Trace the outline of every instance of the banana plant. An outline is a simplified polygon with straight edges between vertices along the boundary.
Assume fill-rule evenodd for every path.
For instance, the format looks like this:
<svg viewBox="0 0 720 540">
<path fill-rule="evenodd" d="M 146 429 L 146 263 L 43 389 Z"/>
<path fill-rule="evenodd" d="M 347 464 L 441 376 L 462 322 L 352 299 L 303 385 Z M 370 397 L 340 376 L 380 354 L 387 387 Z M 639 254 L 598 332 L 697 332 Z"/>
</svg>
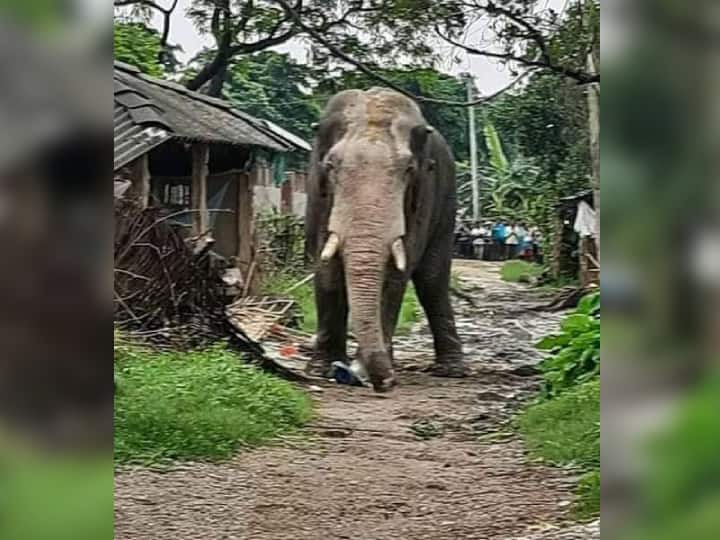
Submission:
<svg viewBox="0 0 720 540">
<path fill-rule="evenodd" d="M 484 190 L 487 197 L 488 208 L 494 215 L 520 214 L 527 217 L 531 209 L 533 200 L 537 194 L 538 184 L 537 180 L 540 170 L 531 160 L 522 156 L 516 156 L 513 160 L 508 159 L 497 131 L 492 123 L 486 118 L 483 131 L 488 154 L 488 165 L 483 169 L 484 183 Z"/>
</svg>

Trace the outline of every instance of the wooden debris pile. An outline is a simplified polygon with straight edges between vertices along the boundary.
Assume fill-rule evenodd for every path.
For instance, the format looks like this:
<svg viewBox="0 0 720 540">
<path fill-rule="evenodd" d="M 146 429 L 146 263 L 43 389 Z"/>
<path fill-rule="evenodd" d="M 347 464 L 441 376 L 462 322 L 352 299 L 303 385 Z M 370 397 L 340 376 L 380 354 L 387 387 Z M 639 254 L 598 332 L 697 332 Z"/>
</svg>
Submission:
<svg viewBox="0 0 720 540">
<path fill-rule="evenodd" d="M 187 347 L 199 346 L 229 336 L 224 312 L 225 306 L 223 275 L 225 269 L 210 250 L 211 242 L 203 241 L 188 243 L 178 228 L 169 223 L 168 216 L 162 217 L 157 208 L 141 210 L 130 201 L 120 201 L 115 204 L 114 271 L 114 305 L 116 326 L 124 331 L 145 337 L 150 341 Z"/>
<path fill-rule="evenodd" d="M 286 298 L 242 297 L 227 306 L 228 274 L 227 263 L 210 251 L 213 243 L 206 238 L 186 239 L 180 230 L 155 208 L 141 210 L 130 201 L 116 201 L 114 250 L 115 262 L 114 298 L 115 326 L 126 336 L 159 346 L 182 350 L 205 346 L 221 340 L 229 340 L 231 346 L 251 354 L 246 358 L 264 369 L 293 380 L 306 380 L 304 369 L 309 356 L 312 336 L 283 325 L 292 322 L 295 313 L 293 301 Z"/>
<path fill-rule="evenodd" d="M 312 335 L 290 327 L 295 313 L 295 302 L 286 298 L 266 297 L 247 297 L 239 299 L 227 307 L 226 312 L 229 323 L 237 331 L 243 331 L 248 338 L 255 342 L 262 343 L 263 353 L 262 363 L 264 368 L 295 380 L 309 380 L 304 372 L 312 351 Z"/>
</svg>

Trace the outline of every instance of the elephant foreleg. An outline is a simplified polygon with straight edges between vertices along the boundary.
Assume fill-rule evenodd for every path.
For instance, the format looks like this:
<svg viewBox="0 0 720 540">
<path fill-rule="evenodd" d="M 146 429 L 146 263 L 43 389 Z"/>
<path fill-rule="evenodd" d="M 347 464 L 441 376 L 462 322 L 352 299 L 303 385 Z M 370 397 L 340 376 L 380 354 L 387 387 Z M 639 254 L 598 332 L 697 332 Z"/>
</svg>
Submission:
<svg viewBox="0 0 720 540">
<path fill-rule="evenodd" d="M 330 376 L 332 361 L 347 361 L 347 328 L 348 306 L 347 298 L 342 267 L 339 261 L 335 260 L 324 265 L 315 275 L 315 299 L 317 314 L 317 328 L 314 353 L 308 367 L 308 372 L 313 375 Z"/>
<path fill-rule="evenodd" d="M 413 276 L 413 280 L 419 300 L 426 314 L 433 335 L 435 354 L 435 365 L 432 371 L 439 376 L 460 377 L 466 375 L 466 370 L 463 360 L 462 346 L 456 329 L 453 310 L 450 299 L 449 289 L 450 269 L 450 258 L 438 256 L 430 252 Z"/>
</svg>

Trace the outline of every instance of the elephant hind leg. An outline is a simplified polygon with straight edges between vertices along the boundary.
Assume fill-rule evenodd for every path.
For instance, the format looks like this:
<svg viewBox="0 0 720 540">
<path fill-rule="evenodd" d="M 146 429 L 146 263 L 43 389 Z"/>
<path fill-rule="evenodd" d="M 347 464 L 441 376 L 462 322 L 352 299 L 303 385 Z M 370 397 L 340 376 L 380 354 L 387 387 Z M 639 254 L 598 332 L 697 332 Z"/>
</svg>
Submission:
<svg viewBox="0 0 720 540">
<path fill-rule="evenodd" d="M 462 345 L 456 329 L 453 310 L 450 299 L 449 289 L 450 277 L 450 260 L 443 261 L 438 257 L 434 257 L 431 252 L 426 258 L 425 263 L 420 266 L 413 277 L 418 298 L 426 314 L 433 335 L 435 354 L 435 365 L 432 370 L 436 375 L 451 377 L 464 377 L 467 373 L 463 358 Z"/>
</svg>

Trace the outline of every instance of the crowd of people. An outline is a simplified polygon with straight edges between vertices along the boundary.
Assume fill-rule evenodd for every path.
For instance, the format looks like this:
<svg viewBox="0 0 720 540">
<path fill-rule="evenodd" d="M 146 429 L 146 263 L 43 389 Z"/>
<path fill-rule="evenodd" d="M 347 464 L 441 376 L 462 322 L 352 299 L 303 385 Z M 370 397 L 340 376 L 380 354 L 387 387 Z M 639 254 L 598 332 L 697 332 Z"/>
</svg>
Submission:
<svg viewBox="0 0 720 540">
<path fill-rule="evenodd" d="M 455 233 L 455 249 L 457 257 L 497 261 L 512 259 L 522 259 L 531 262 L 542 263 L 542 237 L 539 228 L 535 226 L 529 226 L 525 223 L 501 219 L 496 221 L 474 222 L 458 221 Z"/>
</svg>

